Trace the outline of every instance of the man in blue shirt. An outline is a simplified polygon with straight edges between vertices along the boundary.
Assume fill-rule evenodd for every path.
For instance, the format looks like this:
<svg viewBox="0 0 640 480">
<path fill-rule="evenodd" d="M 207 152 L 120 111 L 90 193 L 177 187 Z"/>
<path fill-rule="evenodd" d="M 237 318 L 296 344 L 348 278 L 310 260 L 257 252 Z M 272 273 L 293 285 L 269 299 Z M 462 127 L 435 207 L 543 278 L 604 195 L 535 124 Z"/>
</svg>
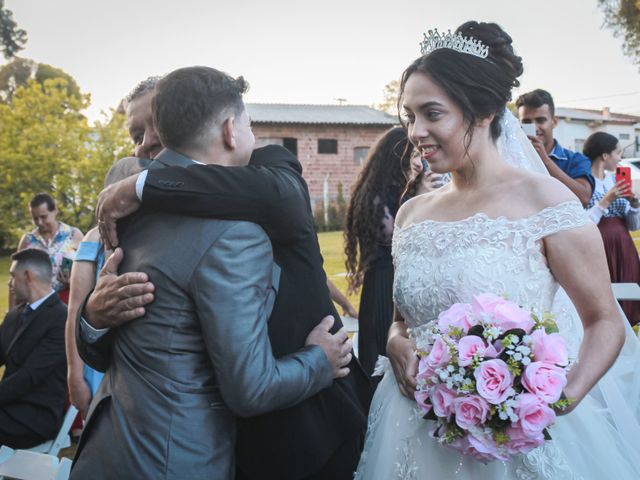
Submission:
<svg viewBox="0 0 640 480">
<path fill-rule="evenodd" d="M 563 148 L 553 136 L 553 130 L 559 120 L 555 115 L 555 109 L 552 97 L 546 90 L 537 89 L 522 95 L 517 99 L 516 104 L 520 121 L 524 124 L 533 123 L 536 128 L 536 137 L 529 137 L 533 146 L 541 158 L 550 174 L 564 184 L 578 197 L 582 204 L 586 207 L 591 197 L 595 182 L 591 172 L 591 163 L 589 159 L 580 153 Z"/>
</svg>

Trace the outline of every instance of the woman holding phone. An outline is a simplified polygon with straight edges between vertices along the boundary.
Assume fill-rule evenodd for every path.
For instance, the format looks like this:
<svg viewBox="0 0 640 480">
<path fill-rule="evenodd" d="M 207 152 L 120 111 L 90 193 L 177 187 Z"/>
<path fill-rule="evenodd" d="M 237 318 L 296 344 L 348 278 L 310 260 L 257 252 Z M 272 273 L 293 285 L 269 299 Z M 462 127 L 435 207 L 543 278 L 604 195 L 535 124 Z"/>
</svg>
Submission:
<svg viewBox="0 0 640 480">
<path fill-rule="evenodd" d="M 596 132 L 587 139 L 582 151 L 592 162 L 591 170 L 596 182 L 592 197 L 588 205 L 588 212 L 591 219 L 597 224 L 603 239 L 612 283 L 640 282 L 640 262 L 636 248 L 629 232 L 640 229 L 640 201 L 631 191 L 630 184 L 624 181 L 617 182 L 614 172 L 621 159 L 621 149 L 617 138 L 609 133 Z M 620 303 L 631 325 L 636 325 L 640 320 L 640 302 L 622 301 Z"/>
</svg>

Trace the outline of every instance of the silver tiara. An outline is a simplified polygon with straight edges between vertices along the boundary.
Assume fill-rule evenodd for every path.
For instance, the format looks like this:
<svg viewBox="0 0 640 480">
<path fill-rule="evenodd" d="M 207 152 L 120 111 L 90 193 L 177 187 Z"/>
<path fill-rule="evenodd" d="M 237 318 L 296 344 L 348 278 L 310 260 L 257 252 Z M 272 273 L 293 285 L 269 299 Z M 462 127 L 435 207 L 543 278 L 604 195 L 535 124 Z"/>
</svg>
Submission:
<svg viewBox="0 0 640 480">
<path fill-rule="evenodd" d="M 436 29 L 428 31 L 428 35 L 424 33 L 424 39 L 420 44 L 421 54 L 425 55 L 435 50 L 445 48 L 451 49 L 463 53 L 476 56 L 482 58 L 486 58 L 489 53 L 489 48 L 480 41 L 469 37 L 464 37 L 458 33 L 453 34 L 450 30 L 442 36 Z"/>
</svg>

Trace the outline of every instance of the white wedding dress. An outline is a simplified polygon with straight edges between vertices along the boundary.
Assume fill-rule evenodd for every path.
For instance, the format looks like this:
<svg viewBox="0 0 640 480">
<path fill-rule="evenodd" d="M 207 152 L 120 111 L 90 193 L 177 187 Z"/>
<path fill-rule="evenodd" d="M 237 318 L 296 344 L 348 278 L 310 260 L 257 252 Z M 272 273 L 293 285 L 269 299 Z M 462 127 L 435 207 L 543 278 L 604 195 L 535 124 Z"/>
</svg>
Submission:
<svg viewBox="0 0 640 480">
<path fill-rule="evenodd" d="M 629 327 L 627 341 L 615 365 L 573 412 L 559 418 L 549 431 L 553 439 L 526 455 L 522 455 L 509 462 L 494 462 L 486 465 L 439 444 L 428 434 L 434 422 L 423 420 L 416 404 L 401 395 L 392 371 L 388 366 L 372 402 L 365 445 L 355 478 L 367 480 L 413 479 L 418 480 L 463 479 L 470 480 L 529 479 L 640 479 L 640 379 L 640 346 Z M 516 220 L 503 218 L 492 219 L 481 213 L 464 220 L 452 222 L 423 221 L 394 231 L 393 250 L 395 267 L 394 300 L 413 336 L 419 339 L 421 330 L 455 302 L 470 302 L 472 295 L 487 292 L 504 295 L 523 306 L 556 313 L 560 331 L 570 345 L 570 355 L 577 359 L 582 333 L 582 326 L 573 306 L 552 275 L 541 252 L 541 239 L 561 231 L 582 227 L 590 222 L 580 204 L 574 200 L 547 208 L 530 217 Z"/>
</svg>

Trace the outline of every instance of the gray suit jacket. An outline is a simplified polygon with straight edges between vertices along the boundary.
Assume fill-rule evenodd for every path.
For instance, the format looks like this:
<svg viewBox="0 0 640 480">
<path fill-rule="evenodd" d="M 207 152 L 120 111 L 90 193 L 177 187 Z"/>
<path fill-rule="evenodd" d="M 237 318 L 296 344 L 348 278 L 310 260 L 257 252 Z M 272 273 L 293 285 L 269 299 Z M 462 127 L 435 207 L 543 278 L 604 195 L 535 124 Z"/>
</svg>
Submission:
<svg viewBox="0 0 640 480">
<path fill-rule="evenodd" d="M 231 479 L 234 475 L 235 415 L 250 416 L 291 406 L 332 384 L 332 372 L 325 355 L 319 347 L 308 347 L 290 356 L 274 360 L 267 334 L 267 321 L 276 295 L 278 271 L 273 262 L 270 242 L 261 228 L 248 222 L 201 219 L 158 213 L 133 216 L 120 229 L 121 244 L 126 254 L 120 272 L 145 271 L 155 286 L 155 301 L 147 307 L 145 316 L 113 331 L 113 346 L 111 364 L 93 402 L 71 475 L 72 479 L 142 478 L 157 479 Z M 188 159 L 166 149 L 155 161 L 155 166 L 185 164 Z"/>
</svg>

